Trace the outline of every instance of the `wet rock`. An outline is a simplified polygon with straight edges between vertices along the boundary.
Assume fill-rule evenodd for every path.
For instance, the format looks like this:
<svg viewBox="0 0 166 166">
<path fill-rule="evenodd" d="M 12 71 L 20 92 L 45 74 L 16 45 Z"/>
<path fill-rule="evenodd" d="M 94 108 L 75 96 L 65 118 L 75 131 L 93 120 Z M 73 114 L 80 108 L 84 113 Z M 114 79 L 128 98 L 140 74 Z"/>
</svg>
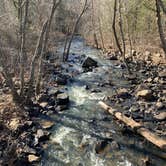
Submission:
<svg viewBox="0 0 166 166">
<path fill-rule="evenodd" d="M 49 99 L 48 95 L 44 94 L 39 94 L 41 95 L 37 97 L 37 99 L 39 103 L 44 102 L 45 102 Z"/>
<path fill-rule="evenodd" d="M 84 68 L 88 68 L 97 67 L 98 66 L 96 61 L 93 59 L 89 57 L 87 57 L 82 64 L 83 69 Z"/>
<path fill-rule="evenodd" d="M 119 148 L 120 148 L 118 143 L 116 141 L 112 141 L 111 144 L 111 150 L 119 150 Z"/>
<path fill-rule="evenodd" d="M 53 127 L 54 123 L 54 122 L 46 120 L 42 120 L 44 121 L 39 122 L 43 129 L 49 129 Z"/>
<path fill-rule="evenodd" d="M 118 60 L 117 56 L 113 54 L 109 56 L 109 60 Z"/>
<path fill-rule="evenodd" d="M 55 80 L 58 85 L 66 85 L 67 83 L 67 81 L 68 79 L 66 75 L 59 74 L 55 76 Z"/>
<path fill-rule="evenodd" d="M 67 109 L 69 107 L 66 105 L 58 105 L 55 109 L 55 111 L 59 112 Z"/>
<path fill-rule="evenodd" d="M 107 142 L 109 141 L 104 141 L 106 140 L 99 142 L 98 142 L 95 147 L 95 150 L 97 154 L 108 153 L 110 151 L 111 147 L 111 145 Z"/>
<path fill-rule="evenodd" d="M 41 158 L 35 155 L 31 154 L 29 155 L 28 156 L 28 160 L 30 163 L 34 162 L 38 162 L 40 159 Z"/>
<path fill-rule="evenodd" d="M 131 98 L 131 94 L 129 94 L 128 90 L 124 88 L 120 89 L 118 91 L 118 98 L 127 99 L 127 98 Z"/>
<path fill-rule="evenodd" d="M 139 110 L 139 106 L 137 106 L 133 105 L 129 110 L 129 112 L 138 112 Z"/>
<path fill-rule="evenodd" d="M 45 141 L 49 139 L 50 133 L 46 131 L 41 130 L 43 129 L 39 129 L 38 128 L 37 133 L 35 136 L 36 142 L 38 142 Z"/>
<path fill-rule="evenodd" d="M 89 92 L 94 93 L 100 93 L 101 91 L 101 89 L 91 89 L 91 91 Z"/>
<path fill-rule="evenodd" d="M 53 87 L 48 90 L 48 95 L 52 96 L 56 96 L 59 92 L 59 89 L 55 87 Z"/>
<path fill-rule="evenodd" d="M 48 104 L 48 102 L 43 102 L 39 104 L 42 108 L 45 108 Z"/>
<path fill-rule="evenodd" d="M 89 90 L 91 88 L 87 85 L 84 86 L 85 90 Z"/>
<path fill-rule="evenodd" d="M 128 75 L 125 75 L 125 78 L 129 80 L 135 80 L 136 79 L 136 75 L 132 74 Z"/>
<path fill-rule="evenodd" d="M 57 103 L 60 105 L 65 105 L 69 103 L 69 96 L 65 93 L 60 93 L 62 94 L 58 94 L 57 97 Z"/>
<path fill-rule="evenodd" d="M 160 120 L 165 120 L 166 118 L 166 112 L 162 112 L 154 116 L 155 119 Z"/>
<path fill-rule="evenodd" d="M 25 146 L 22 151 L 25 153 L 30 154 L 34 154 L 35 155 L 37 153 L 35 149 L 28 147 L 30 146 Z"/>
<path fill-rule="evenodd" d="M 147 101 L 155 99 L 154 98 L 152 91 L 148 89 L 144 89 L 139 91 L 138 91 L 136 95 L 139 99 L 140 98 L 147 100 Z"/>
</svg>

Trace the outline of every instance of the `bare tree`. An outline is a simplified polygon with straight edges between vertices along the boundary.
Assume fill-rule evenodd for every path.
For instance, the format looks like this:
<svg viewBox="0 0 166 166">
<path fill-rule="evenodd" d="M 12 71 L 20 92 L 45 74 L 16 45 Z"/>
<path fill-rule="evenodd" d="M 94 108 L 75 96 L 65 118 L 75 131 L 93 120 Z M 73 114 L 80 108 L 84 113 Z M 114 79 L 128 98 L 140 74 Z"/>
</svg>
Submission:
<svg viewBox="0 0 166 166">
<path fill-rule="evenodd" d="M 74 36 L 75 32 L 80 21 L 82 16 L 83 16 L 84 12 L 86 11 L 88 6 L 87 7 L 88 1 L 89 0 L 85 0 L 85 2 L 82 10 L 80 14 L 76 20 L 74 24 L 73 29 L 71 34 L 71 38 L 70 36 L 68 43 L 67 51 L 65 51 L 64 56 L 66 57 L 62 58 L 66 61 L 68 60 L 69 52 L 70 54 L 70 49 Z"/>
<path fill-rule="evenodd" d="M 95 11 L 94 0 L 92 0 L 92 21 L 93 31 L 93 35 L 94 41 L 96 48 L 99 48 L 99 43 L 98 42 L 96 30 L 95 19 Z"/>
<path fill-rule="evenodd" d="M 2 75 L 5 79 L 9 87 L 10 87 L 13 98 L 13 101 L 16 103 L 20 103 L 18 102 L 22 101 L 21 97 L 18 93 L 16 89 L 15 85 L 12 79 L 11 73 L 8 71 L 10 70 L 7 64 L 6 65 L 7 61 L 8 56 L 9 58 L 9 53 L 7 53 L 5 49 L 4 51 L 1 45 L 0 47 L 0 71 Z"/>
<path fill-rule="evenodd" d="M 21 32 L 21 43 L 20 58 L 20 66 L 21 64 L 20 68 L 21 72 L 20 70 L 21 83 L 20 92 L 21 96 L 23 95 L 24 85 L 24 74 L 25 70 L 26 56 L 25 50 L 26 34 L 26 28 L 28 16 L 29 0 L 26 0 L 25 5 L 25 13 L 24 11 L 25 15 L 24 13 L 23 23 L 20 24 L 22 24 L 21 29 L 22 27 Z"/>
<path fill-rule="evenodd" d="M 113 22 L 112 27 L 114 36 L 115 38 L 116 44 L 119 50 L 121 55 L 123 58 L 123 60 L 126 66 L 129 73 L 131 73 L 127 62 L 125 56 L 126 49 L 125 45 L 125 41 L 124 36 L 122 24 L 121 8 L 121 1 L 119 0 L 119 16 L 120 14 L 119 18 L 119 22 L 120 32 L 122 37 L 123 47 L 123 51 L 119 41 L 117 34 L 116 28 L 116 24 L 117 8 L 117 0 L 115 0 L 114 3 L 114 7 Z"/>
<path fill-rule="evenodd" d="M 33 86 L 35 79 L 35 73 L 36 63 L 41 53 L 41 52 L 43 41 L 44 34 L 46 31 L 48 21 L 47 19 L 44 23 L 41 31 L 40 34 L 36 47 L 34 55 L 32 59 L 31 66 L 30 74 L 29 85 L 27 96 L 27 100 L 26 98 L 27 102 L 31 97 L 33 93 Z"/>
<path fill-rule="evenodd" d="M 53 18 L 54 15 L 57 8 L 61 2 L 61 0 L 53 0 L 53 3 L 50 16 L 49 17 L 47 27 L 45 34 L 43 43 L 42 48 L 41 55 L 40 55 L 39 70 L 37 79 L 36 88 L 36 94 L 39 94 L 40 92 L 41 77 L 42 73 L 42 69 L 43 65 L 42 64 L 42 60 L 46 52 L 47 48 L 48 41 L 49 37 L 50 30 Z"/>
<path fill-rule="evenodd" d="M 160 0 L 155 0 L 156 2 L 156 11 L 157 21 L 158 29 L 160 37 L 160 38 L 164 52 L 165 52 L 165 57 L 166 55 L 166 41 L 164 33 L 164 30 L 162 25 L 161 12 L 161 8 L 163 8 L 161 4 L 162 4 L 162 1 Z"/>
</svg>

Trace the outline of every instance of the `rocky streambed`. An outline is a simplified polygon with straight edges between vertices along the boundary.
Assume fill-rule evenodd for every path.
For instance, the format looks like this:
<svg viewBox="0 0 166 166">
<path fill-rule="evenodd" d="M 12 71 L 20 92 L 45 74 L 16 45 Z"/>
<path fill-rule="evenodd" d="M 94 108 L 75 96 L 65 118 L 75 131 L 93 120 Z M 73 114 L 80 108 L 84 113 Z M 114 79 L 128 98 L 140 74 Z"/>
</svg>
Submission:
<svg viewBox="0 0 166 166">
<path fill-rule="evenodd" d="M 130 65 L 133 69 L 133 74 L 128 76 L 125 66 L 119 61 L 111 58 L 103 55 L 100 51 L 85 45 L 84 40 L 78 37 L 73 42 L 68 62 L 60 66 L 60 73 L 52 72 L 46 82 L 50 80 L 48 87 L 48 91 L 56 101 L 51 107 L 48 103 L 48 110 L 44 113 L 51 115 L 51 119 L 55 122 L 55 126 L 51 130 L 51 135 L 48 143 L 48 147 L 45 152 L 40 165 L 71 165 L 75 166 L 79 165 L 88 166 L 94 165 L 99 166 L 106 165 L 110 166 L 121 165 L 125 166 L 146 165 L 166 165 L 165 161 L 161 159 L 160 150 L 155 147 L 141 137 L 132 132 L 129 128 L 122 124 L 106 113 L 99 106 L 97 102 L 101 100 L 116 108 L 128 116 L 141 123 L 151 130 L 155 132 L 162 137 L 166 137 L 165 128 L 165 87 L 165 70 L 163 65 L 146 64 L 143 60 L 136 63 L 131 60 Z M 61 55 L 63 48 L 59 47 L 58 53 Z"/>
<path fill-rule="evenodd" d="M 136 61 L 132 59 L 134 57 L 128 57 L 129 64 L 132 69 L 132 75 L 127 74 L 127 70 L 118 56 L 114 54 L 108 55 L 104 55 L 101 51 L 86 45 L 84 40 L 77 36 L 72 43 L 71 52 L 67 63 L 61 63 L 61 57 L 63 50 L 62 44 L 60 41 L 58 51 L 56 53 L 49 53 L 46 57 L 45 69 L 43 76 L 43 89 L 40 95 L 35 99 L 31 108 L 25 108 L 25 114 L 21 110 L 14 114 L 12 120 L 8 125 L 14 127 L 15 135 L 11 137 L 20 142 L 8 147 L 16 148 L 19 155 L 20 153 L 20 158 L 13 157 L 12 162 L 16 165 L 66 166 L 64 165 L 77 166 L 140 166 L 147 165 L 166 166 L 165 160 L 161 157 L 166 154 L 161 151 L 140 136 L 135 133 L 129 128 L 104 111 L 98 104 L 99 101 L 103 101 L 122 112 L 125 115 L 132 118 L 162 137 L 166 138 L 166 125 L 165 121 L 166 117 L 165 109 L 166 101 L 166 92 L 165 85 L 166 73 L 164 65 L 155 65 L 148 59 L 148 63 L 143 60 Z M 6 146 L 4 137 L 1 142 L 1 157 L 3 157 L 3 148 Z M 22 113 L 22 119 L 17 119 Z M 4 127 L 2 131 L 7 131 Z M 11 148 L 8 152 L 12 152 Z"/>
</svg>

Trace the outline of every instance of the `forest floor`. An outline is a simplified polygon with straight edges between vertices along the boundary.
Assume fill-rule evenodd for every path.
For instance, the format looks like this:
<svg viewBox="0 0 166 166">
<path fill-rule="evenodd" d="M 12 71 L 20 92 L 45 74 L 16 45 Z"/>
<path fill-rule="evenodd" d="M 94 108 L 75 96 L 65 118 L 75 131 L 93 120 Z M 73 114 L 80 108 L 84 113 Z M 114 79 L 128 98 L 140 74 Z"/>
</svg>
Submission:
<svg viewBox="0 0 166 166">
<path fill-rule="evenodd" d="M 58 101 L 63 103 L 63 107 L 60 105 L 53 106 L 52 102 L 55 102 L 49 99 L 53 93 L 60 93 L 55 89 L 48 92 L 47 89 L 44 89 L 38 99 L 31 108 L 24 107 L 20 108 L 13 103 L 9 88 L 5 86 L 1 83 L 0 88 L 0 161 L 0 165 L 30 165 L 35 162 L 39 161 L 43 151 L 47 146 L 46 142 L 49 138 L 50 135 L 49 130 L 54 124 L 49 118 L 52 113 L 56 113 L 65 109 L 64 106 L 67 106 L 68 100 L 67 96 L 59 96 Z M 166 122 L 165 124 L 166 116 L 166 67 L 165 58 L 160 54 L 147 52 L 139 53 L 135 52 L 134 56 L 128 56 L 127 59 L 132 69 L 133 74 L 129 75 L 124 72 L 123 75 L 131 84 L 130 88 L 126 89 L 122 88 L 117 90 L 117 94 L 113 96 L 109 96 L 105 99 L 108 104 L 114 103 L 114 106 L 123 107 L 126 115 L 131 117 L 137 121 L 142 123 L 153 131 L 158 135 L 166 139 Z M 108 51 L 109 53 L 104 57 L 113 61 L 117 61 L 122 68 L 125 68 L 120 56 Z M 51 72 L 60 73 L 61 69 L 61 65 L 51 65 L 49 64 L 45 66 L 46 68 L 47 77 Z M 57 81 L 49 84 L 57 84 L 57 88 L 60 85 L 66 84 L 68 78 L 64 77 L 63 72 Z M 128 101 L 132 99 L 132 107 L 128 107 Z M 45 118 L 41 119 L 42 115 Z M 140 77 L 136 74 L 139 73 Z"/>
</svg>

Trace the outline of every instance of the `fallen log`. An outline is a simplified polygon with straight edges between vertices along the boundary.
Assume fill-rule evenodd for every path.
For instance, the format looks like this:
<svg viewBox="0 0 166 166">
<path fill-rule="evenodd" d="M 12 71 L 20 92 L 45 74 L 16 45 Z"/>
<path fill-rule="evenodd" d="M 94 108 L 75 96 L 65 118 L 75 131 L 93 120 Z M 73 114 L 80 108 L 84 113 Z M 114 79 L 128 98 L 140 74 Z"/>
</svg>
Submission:
<svg viewBox="0 0 166 166">
<path fill-rule="evenodd" d="M 115 109 L 112 108 L 104 103 L 105 102 L 100 101 L 99 104 L 101 107 L 114 116 L 119 120 L 120 120 L 128 126 L 129 126 L 135 131 L 142 136 L 147 140 L 155 145 L 161 149 L 161 150 L 166 151 L 166 139 L 161 138 L 154 133 L 152 132 L 148 129 L 143 126 L 139 123 L 135 121 L 131 118 L 128 117 L 124 115 L 120 112 Z"/>
</svg>

